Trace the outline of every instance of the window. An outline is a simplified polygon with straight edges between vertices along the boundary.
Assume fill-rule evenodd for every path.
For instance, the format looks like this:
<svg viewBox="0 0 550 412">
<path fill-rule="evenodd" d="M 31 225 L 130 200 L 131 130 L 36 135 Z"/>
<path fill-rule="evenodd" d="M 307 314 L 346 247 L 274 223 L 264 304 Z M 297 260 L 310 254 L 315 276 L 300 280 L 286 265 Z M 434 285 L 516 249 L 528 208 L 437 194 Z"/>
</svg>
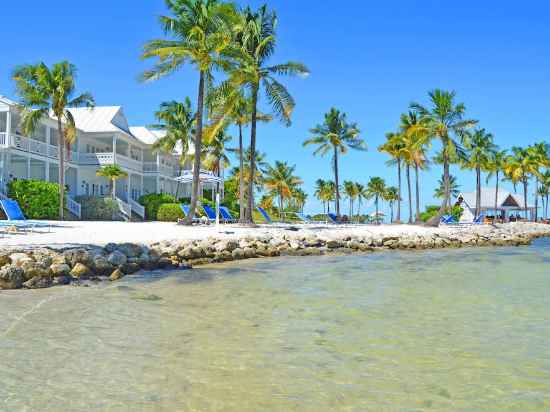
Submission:
<svg viewBox="0 0 550 412">
<path fill-rule="evenodd" d="M 20 125 L 21 119 L 19 115 L 15 113 L 11 113 L 11 129 L 9 133 L 22 135 Z"/>
<path fill-rule="evenodd" d="M 7 112 L 0 112 L 0 133 L 5 133 L 7 130 Z"/>
<path fill-rule="evenodd" d="M 57 129 L 50 128 L 50 144 L 54 146 L 58 146 L 59 136 Z"/>
<path fill-rule="evenodd" d="M 46 126 L 39 124 L 41 125 L 38 125 L 32 137 L 36 140 L 38 140 L 42 142 L 46 142 L 46 133 L 47 129 Z"/>
</svg>

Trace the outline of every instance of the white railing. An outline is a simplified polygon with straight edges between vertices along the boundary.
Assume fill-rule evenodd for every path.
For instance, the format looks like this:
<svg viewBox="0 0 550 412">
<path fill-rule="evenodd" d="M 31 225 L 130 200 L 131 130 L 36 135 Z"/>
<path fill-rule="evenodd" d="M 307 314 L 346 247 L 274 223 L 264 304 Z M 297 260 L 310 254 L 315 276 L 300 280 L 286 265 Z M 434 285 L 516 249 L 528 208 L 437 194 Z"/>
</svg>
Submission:
<svg viewBox="0 0 550 412">
<path fill-rule="evenodd" d="M 129 203 L 131 207 L 131 211 L 135 213 L 143 219 L 145 219 L 145 207 L 140 204 L 134 200 L 132 199 L 131 198 Z"/>
<path fill-rule="evenodd" d="M 77 202 L 73 199 L 71 197 L 67 196 L 67 208 L 72 214 L 76 216 L 80 219 L 82 218 L 81 209 L 81 204 Z"/>
<path fill-rule="evenodd" d="M 7 133 L 0 133 L 0 146 L 8 146 L 8 137 Z"/>
<path fill-rule="evenodd" d="M 123 218 L 127 221 L 131 219 L 131 214 L 132 210 L 131 205 L 125 202 L 121 199 L 117 197 L 115 199 L 118 205 L 119 209 L 119 210 L 123 216 Z"/>
<path fill-rule="evenodd" d="M 39 155 L 56 159 L 58 158 L 58 147 L 33 139 L 14 134 L 0 133 L 0 146 L 12 147 L 18 150 Z M 75 151 L 68 151 L 65 149 L 65 159 L 70 162 L 77 163 L 78 159 L 79 153 Z"/>
<path fill-rule="evenodd" d="M 8 199 L 7 192 L 7 186 L 5 182 L 4 181 L 0 181 L 0 199 Z"/>
</svg>

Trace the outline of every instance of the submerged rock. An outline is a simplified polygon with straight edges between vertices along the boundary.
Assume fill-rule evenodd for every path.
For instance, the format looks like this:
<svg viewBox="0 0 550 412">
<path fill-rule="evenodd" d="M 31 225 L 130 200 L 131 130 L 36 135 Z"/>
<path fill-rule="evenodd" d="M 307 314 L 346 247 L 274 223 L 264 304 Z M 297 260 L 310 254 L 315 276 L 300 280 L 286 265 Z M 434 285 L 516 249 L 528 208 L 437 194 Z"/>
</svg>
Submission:
<svg viewBox="0 0 550 412">
<path fill-rule="evenodd" d="M 17 289 L 21 287 L 24 281 L 24 271 L 19 267 L 13 264 L 2 267 L 0 270 L 0 289 Z"/>
</svg>

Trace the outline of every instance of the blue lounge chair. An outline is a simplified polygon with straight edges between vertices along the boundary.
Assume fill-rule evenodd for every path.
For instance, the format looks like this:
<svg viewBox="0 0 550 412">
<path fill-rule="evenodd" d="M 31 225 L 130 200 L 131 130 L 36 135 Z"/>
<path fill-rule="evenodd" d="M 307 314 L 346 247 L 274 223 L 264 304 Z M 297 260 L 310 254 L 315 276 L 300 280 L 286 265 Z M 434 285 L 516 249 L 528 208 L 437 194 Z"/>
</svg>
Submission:
<svg viewBox="0 0 550 412">
<path fill-rule="evenodd" d="M 216 221 L 216 213 L 210 206 L 206 205 L 202 205 L 203 209 L 204 210 L 206 215 L 209 220 L 209 221 L 214 222 Z"/>
<path fill-rule="evenodd" d="M 304 213 L 295 212 L 294 214 L 303 222 L 307 224 L 311 224 L 312 223 L 311 219 L 310 219 L 304 215 L 302 214 Z"/>
<path fill-rule="evenodd" d="M 39 221 L 31 220 L 27 220 L 22 211 L 17 201 L 10 199 L 4 199 L 0 200 L 0 204 L 8 220 L 0 222 L 2 226 L 15 226 L 16 228 L 31 229 L 31 230 L 38 227 L 48 227 L 48 231 L 52 226 L 48 223 Z"/>
<path fill-rule="evenodd" d="M 481 214 L 475 220 L 474 218 L 473 224 L 478 225 L 480 225 L 484 223 L 485 215 Z"/>
<path fill-rule="evenodd" d="M 452 215 L 445 215 L 441 217 L 441 223 L 444 224 L 449 225 L 456 224 L 458 223 Z"/>
<path fill-rule="evenodd" d="M 266 221 L 266 222 L 270 224 L 274 222 L 272 220 L 271 218 L 267 212 L 262 208 L 259 206 L 257 206 L 257 209 L 264 218 Z"/>
<path fill-rule="evenodd" d="M 329 212 L 327 215 L 330 221 L 335 224 L 339 224 L 341 223 L 338 219 L 337 215 Z"/>
<path fill-rule="evenodd" d="M 220 212 L 221 216 L 225 222 L 229 223 L 233 223 L 237 221 L 238 220 L 234 218 L 228 208 L 223 206 L 220 206 Z"/>
<path fill-rule="evenodd" d="M 190 206 L 188 205 L 181 204 L 180 206 L 185 217 L 186 217 L 189 215 L 190 211 Z M 194 217 L 193 220 L 195 222 L 200 222 L 200 218 L 196 217 Z"/>
</svg>

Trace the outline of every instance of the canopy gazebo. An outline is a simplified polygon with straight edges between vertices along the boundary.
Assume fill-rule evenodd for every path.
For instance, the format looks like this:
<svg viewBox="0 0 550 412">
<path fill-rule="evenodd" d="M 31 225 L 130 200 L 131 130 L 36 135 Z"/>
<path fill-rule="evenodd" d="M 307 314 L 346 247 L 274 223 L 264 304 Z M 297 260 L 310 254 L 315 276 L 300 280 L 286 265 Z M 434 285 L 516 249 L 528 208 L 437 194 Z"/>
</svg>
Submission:
<svg viewBox="0 0 550 412">
<path fill-rule="evenodd" d="M 200 170 L 199 179 L 199 192 L 202 196 L 205 186 L 210 187 L 212 192 L 212 201 L 215 201 L 216 207 L 216 224 L 219 224 L 219 218 L 220 214 L 219 210 L 220 202 L 220 188 L 223 195 L 223 183 L 224 181 L 222 177 L 216 176 L 213 172 L 205 170 Z M 185 170 L 179 176 L 174 179 L 180 183 L 193 183 L 193 171 Z"/>
<path fill-rule="evenodd" d="M 525 213 L 525 218 L 530 220 L 534 219 L 536 207 L 528 204 L 524 205 L 523 195 L 512 193 L 504 190 L 500 190 L 496 194 L 496 188 L 484 187 L 481 190 L 480 212 L 485 215 L 490 215 L 497 216 L 505 222 L 510 220 L 510 216 L 514 214 Z M 476 205 L 476 192 L 465 192 L 458 195 L 457 199 L 465 211 L 463 216 L 471 217 L 475 215 Z M 496 199 L 496 208 L 495 205 L 495 197 Z"/>
</svg>

